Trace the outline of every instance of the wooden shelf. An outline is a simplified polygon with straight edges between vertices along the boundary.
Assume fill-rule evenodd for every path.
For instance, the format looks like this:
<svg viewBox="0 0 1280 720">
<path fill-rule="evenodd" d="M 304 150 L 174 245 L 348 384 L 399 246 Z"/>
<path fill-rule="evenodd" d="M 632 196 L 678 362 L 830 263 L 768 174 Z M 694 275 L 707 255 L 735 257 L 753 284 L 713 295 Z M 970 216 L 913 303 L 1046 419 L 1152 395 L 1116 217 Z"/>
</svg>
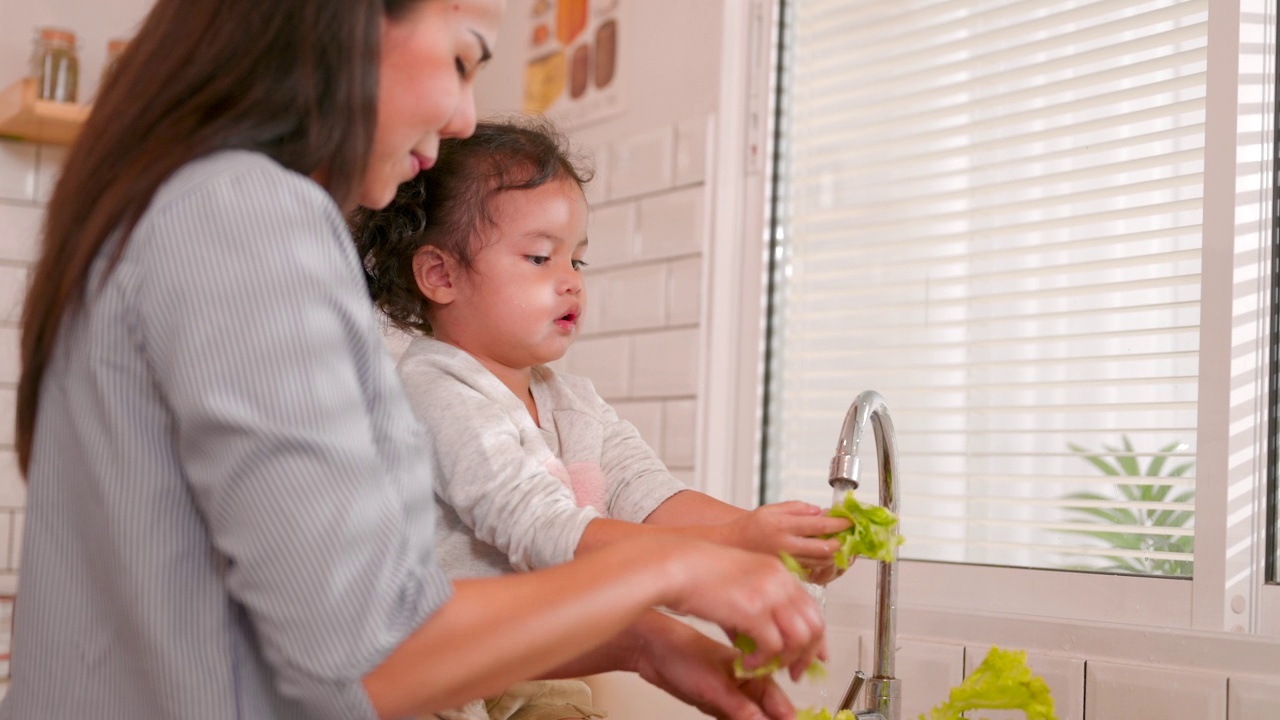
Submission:
<svg viewBox="0 0 1280 720">
<path fill-rule="evenodd" d="M 16 138 L 24 141 L 68 145 L 73 142 L 90 111 L 89 105 L 58 102 L 36 99 L 35 80 L 25 78 L 0 91 L 0 137 Z"/>
</svg>

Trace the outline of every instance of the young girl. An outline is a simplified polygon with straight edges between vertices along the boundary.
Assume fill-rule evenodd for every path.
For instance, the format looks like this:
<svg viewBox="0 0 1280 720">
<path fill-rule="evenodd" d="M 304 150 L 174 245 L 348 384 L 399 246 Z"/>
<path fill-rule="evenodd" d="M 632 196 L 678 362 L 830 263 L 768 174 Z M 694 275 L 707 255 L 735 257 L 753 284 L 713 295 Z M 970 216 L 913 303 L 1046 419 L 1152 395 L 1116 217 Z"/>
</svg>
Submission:
<svg viewBox="0 0 1280 720">
<path fill-rule="evenodd" d="M 546 567 L 635 535 L 667 532 L 776 555 L 783 550 L 810 567 L 821 582 L 832 578 L 835 541 L 814 537 L 844 529 L 848 522 L 824 516 L 818 507 L 798 502 L 779 503 L 748 512 L 689 489 L 673 477 L 631 424 L 621 420 L 586 379 L 554 371 L 546 365 L 562 357 L 575 339 L 588 304 L 582 273 L 587 246 L 587 207 L 582 187 L 587 178 L 566 152 L 562 138 L 543 122 L 482 122 L 470 138 L 443 142 L 436 167 L 404 185 L 386 210 L 362 212 L 353 223 L 375 301 L 396 325 L 418 333 L 400 361 L 399 374 L 433 445 L 442 519 L 438 532 L 442 564 L 454 576 L 487 576 Z M 590 717 L 565 704 L 562 717 Z M 488 717 L 479 706 L 463 717 Z"/>
</svg>

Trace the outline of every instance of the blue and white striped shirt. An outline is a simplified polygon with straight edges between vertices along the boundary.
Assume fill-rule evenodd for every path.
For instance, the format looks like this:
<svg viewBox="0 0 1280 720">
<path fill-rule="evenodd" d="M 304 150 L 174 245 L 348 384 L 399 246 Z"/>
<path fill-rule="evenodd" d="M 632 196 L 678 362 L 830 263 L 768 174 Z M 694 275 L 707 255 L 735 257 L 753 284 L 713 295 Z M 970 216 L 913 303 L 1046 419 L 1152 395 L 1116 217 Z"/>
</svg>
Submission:
<svg viewBox="0 0 1280 720">
<path fill-rule="evenodd" d="M 436 563 L 433 547 L 435 511 L 426 446 L 388 357 L 341 212 L 321 186 L 257 153 L 227 150 L 189 164 L 162 185 L 104 285 L 100 257 L 86 305 L 65 322 L 43 383 L 31 469 L 9 692 L 0 717 L 117 720 L 373 717 L 359 680 L 450 596 L 451 585 Z"/>
</svg>

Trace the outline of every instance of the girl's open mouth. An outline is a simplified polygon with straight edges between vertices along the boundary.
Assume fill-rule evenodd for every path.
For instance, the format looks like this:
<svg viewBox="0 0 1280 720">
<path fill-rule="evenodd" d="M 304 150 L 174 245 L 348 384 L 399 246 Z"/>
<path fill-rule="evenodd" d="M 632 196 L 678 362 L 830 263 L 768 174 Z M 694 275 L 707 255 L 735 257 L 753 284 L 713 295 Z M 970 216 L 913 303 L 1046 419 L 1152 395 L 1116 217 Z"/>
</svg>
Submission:
<svg viewBox="0 0 1280 720">
<path fill-rule="evenodd" d="M 572 311 L 565 314 L 555 321 L 555 324 L 565 330 L 570 330 L 574 328 L 579 315 L 579 311 Z"/>
</svg>

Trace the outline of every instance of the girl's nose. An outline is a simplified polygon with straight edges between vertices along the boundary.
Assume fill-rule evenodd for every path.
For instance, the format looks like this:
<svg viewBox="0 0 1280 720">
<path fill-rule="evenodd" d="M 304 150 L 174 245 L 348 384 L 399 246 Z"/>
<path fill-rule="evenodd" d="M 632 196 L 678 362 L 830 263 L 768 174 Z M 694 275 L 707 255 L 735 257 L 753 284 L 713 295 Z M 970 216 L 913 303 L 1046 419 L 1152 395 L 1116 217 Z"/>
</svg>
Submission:
<svg viewBox="0 0 1280 720">
<path fill-rule="evenodd" d="M 581 272 L 571 268 L 561 274 L 560 282 L 561 292 L 568 294 L 576 294 L 580 293 L 583 287 L 583 278 Z"/>
</svg>

